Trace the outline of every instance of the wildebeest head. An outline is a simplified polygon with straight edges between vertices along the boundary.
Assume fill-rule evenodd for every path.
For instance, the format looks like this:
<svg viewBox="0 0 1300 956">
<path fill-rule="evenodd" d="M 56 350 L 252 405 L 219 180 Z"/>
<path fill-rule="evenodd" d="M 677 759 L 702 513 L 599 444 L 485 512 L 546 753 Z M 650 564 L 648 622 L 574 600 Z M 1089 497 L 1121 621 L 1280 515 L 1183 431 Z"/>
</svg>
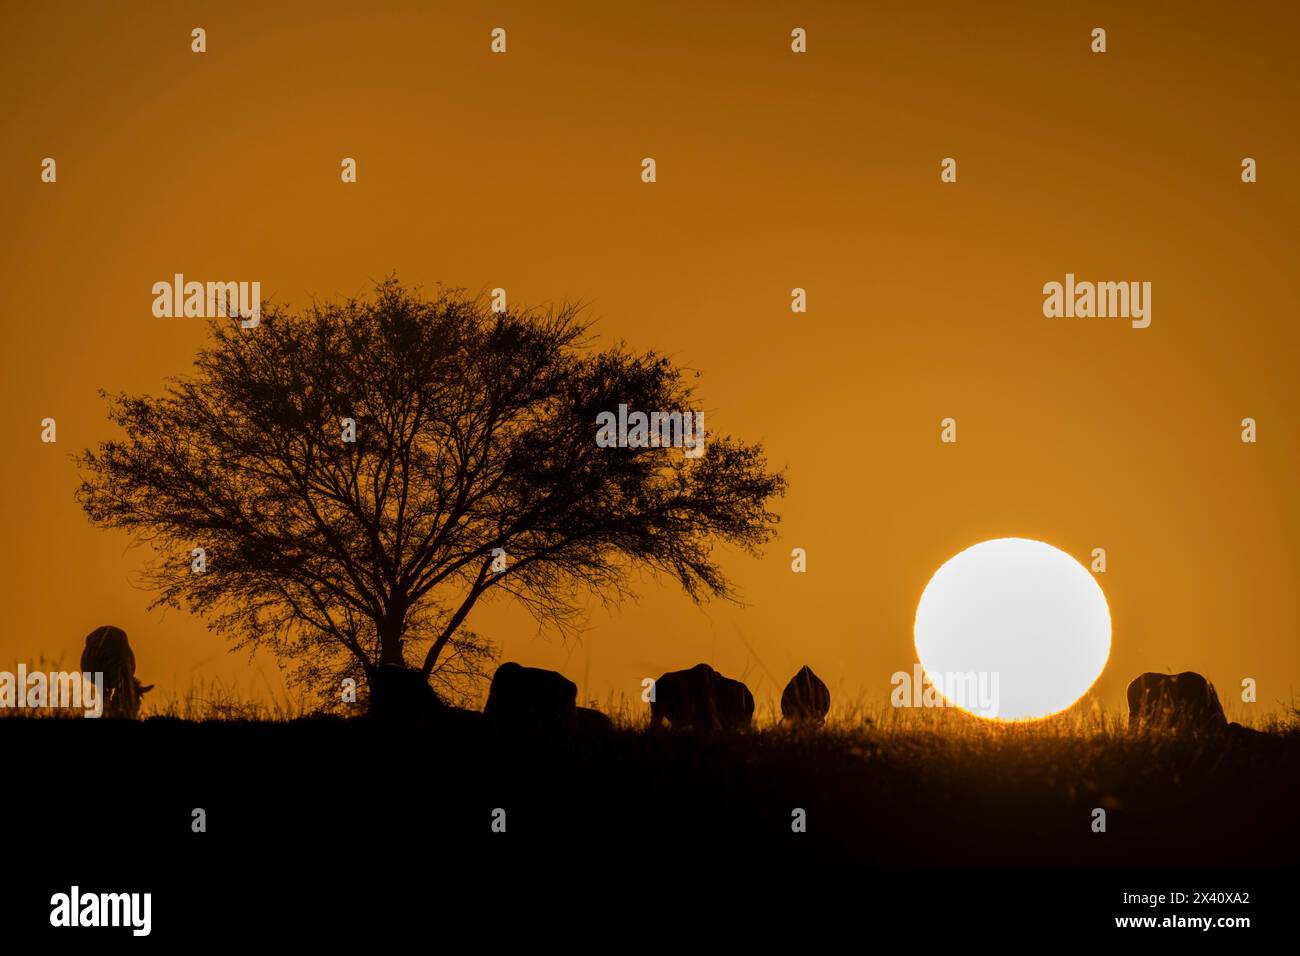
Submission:
<svg viewBox="0 0 1300 956">
<path fill-rule="evenodd" d="M 1218 731 L 1226 727 L 1226 718 L 1214 687 L 1199 673 L 1187 672 L 1171 675 L 1147 672 L 1134 679 L 1127 688 L 1127 699 L 1129 707 L 1129 722 L 1131 727 L 1163 727 L 1177 729 Z"/>
<path fill-rule="evenodd" d="M 655 682 L 651 710 L 651 725 L 657 727 L 666 722 L 675 728 L 686 727 L 709 729 L 744 729 L 750 727 L 754 710 L 754 700 L 752 694 L 743 682 L 725 677 L 706 664 L 701 663 L 688 670 L 665 673 Z"/>
<path fill-rule="evenodd" d="M 103 674 L 104 716 L 134 719 L 138 717 L 141 696 L 153 688 L 153 684 L 143 685 L 135 677 L 135 657 L 124 631 L 114 626 L 106 625 L 95 629 L 87 636 L 80 662 L 82 672 Z"/>
<path fill-rule="evenodd" d="M 830 707 L 830 693 L 828 688 L 806 664 L 792 678 L 785 688 L 781 698 L 781 711 L 784 719 L 792 722 L 823 723 Z"/>
</svg>

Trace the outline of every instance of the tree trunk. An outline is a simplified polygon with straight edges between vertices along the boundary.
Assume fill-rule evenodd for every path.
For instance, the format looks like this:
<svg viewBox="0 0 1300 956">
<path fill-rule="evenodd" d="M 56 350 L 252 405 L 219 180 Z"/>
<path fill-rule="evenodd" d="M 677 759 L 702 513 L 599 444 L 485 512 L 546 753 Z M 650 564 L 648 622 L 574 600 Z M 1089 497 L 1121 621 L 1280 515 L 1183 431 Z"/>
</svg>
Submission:
<svg viewBox="0 0 1300 956">
<path fill-rule="evenodd" d="M 391 615 L 378 623 L 379 640 L 380 646 L 377 664 L 382 665 L 387 664 L 405 666 L 403 654 L 403 641 L 404 621 L 402 617 Z"/>
</svg>

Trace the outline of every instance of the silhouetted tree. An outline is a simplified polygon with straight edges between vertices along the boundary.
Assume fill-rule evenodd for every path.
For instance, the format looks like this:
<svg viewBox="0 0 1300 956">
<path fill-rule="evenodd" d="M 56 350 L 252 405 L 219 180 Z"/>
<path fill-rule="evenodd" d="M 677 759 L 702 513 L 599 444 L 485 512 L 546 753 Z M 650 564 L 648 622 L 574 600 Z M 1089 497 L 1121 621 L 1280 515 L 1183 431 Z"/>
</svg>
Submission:
<svg viewBox="0 0 1300 956">
<path fill-rule="evenodd" d="M 463 626 L 476 601 L 494 591 L 512 595 L 544 625 L 572 629 L 586 592 L 608 599 L 627 593 L 627 572 L 637 564 L 673 576 L 693 599 L 734 595 L 711 550 L 721 540 L 752 553 L 774 533 L 770 501 L 784 491 L 784 477 L 768 472 L 761 448 L 710 434 L 704 456 L 688 459 L 679 448 L 600 448 L 595 440 L 597 415 L 625 403 L 632 409 L 684 411 L 696 406 L 680 371 L 663 355 L 592 349 L 577 307 L 493 313 L 485 300 L 442 289 L 431 299 L 389 278 L 369 298 L 309 307 L 301 314 L 269 304 L 256 328 L 214 319 L 192 376 L 170 380 L 162 397 L 107 395 L 110 419 L 126 434 L 81 454 L 79 500 L 94 524 L 125 530 L 156 549 L 145 582 L 160 591 L 155 605 L 187 606 L 242 646 L 263 646 L 299 662 L 301 675 L 320 686 L 385 664 L 412 665 L 445 688 L 486 671 L 491 647 Z M 193 573 L 192 549 L 204 548 L 207 570 Z M 355 442 L 344 441 L 345 418 L 355 422 Z M 494 548 L 504 552 L 505 571 L 494 570 Z"/>
</svg>

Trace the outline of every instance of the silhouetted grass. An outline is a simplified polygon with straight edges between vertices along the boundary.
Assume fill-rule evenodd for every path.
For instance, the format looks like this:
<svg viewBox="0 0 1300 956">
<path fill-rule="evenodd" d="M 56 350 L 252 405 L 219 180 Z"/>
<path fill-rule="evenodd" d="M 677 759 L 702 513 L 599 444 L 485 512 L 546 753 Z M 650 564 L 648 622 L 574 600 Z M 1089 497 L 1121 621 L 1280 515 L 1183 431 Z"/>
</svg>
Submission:
<svg viewBox="0 0 1300 956">
<path fill-rule="evenodd" d="M 784 726 L 764 707 L 754 730 L 736 734 L 646 729 L 647 709 L 638 699 L 610 698 L 600 706 L 614 720 L 614 731 L 588 734 L 500 731 L 475 711 L 452 710 L 430 725 L 391 726 L 360 718 L 361 704 L 332 715 L 314 711 L 304 701 L 244 699 L 239 688 L 199 682 L 184 692 L 150 695 L 141 721 L 0 720 L 0 744 L 13 766 L 38 766 L 55 754 L 73 756 L 88 779 L 129 781 L 121 807 L 138 835 L 172 833 L 172 815 L 198 804 L 264 839 L 309 841 L 342 830 L 370 841 L 376 828 L 400 843 L 415 820 L 473 821 L 462 828 L 436 829 L 441 838 L 476 845 L 492 807 L 510 807 L 513 831 L 560 844 L 598 847 L 613 839 L 665 847 L 691 840 L 765 846 L 765 852 L 822 854 L 875 863 L 1273 863 L 1291 860 L 1300 841 L 1300 720 L 1293 706 L 1259 722 L 1266 734 L 1218 735 L 1128 731 L 1126 715 L 1088 706 L 1041 722 L 997 724 L 950 709 L 895 709 L 862 699 L 842 704 L 823 728 Z M 807 817 L 807 833 L 794 836 L 791 817 L 799 810 Z M 1092 830 L 1097 809 L 1107 813 L 1106 832 Z M 69 804 L 67 814 L 85 814 L 82 804 Z M 51 717 L 24 710 L 6 716 Z M 57 661 L 33 665 L 57 671 Z"/>
</svg>

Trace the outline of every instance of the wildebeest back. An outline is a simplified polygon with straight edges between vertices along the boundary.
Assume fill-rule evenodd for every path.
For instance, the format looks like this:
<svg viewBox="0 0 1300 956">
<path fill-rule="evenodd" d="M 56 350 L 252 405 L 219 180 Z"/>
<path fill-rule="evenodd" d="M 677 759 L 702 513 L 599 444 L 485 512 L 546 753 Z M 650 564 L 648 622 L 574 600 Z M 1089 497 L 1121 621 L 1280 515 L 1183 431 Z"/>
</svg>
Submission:
<svg viewBox="0 0 1300 956">
<path fill-rule="evenodd" d="M 1226 717 L 1214 687 L 1200 673 L 1184 672 L 1174 675 L 1147 672 L 1134 679 L 1127 688 L 1130 726 L 1164 726 L 1214 730 L 1222 730 L 1226 725 Z"/>
<path fill-rule="evenodd" d="M 506 662 L 499 666 L 493 677 L 484 711 L 484 715 L 495 722 L 523 726 L 554 727 L 572 728 L 575 722 L 577 686 L 558 672 L 540 668 L 525 667 L 514 662 Z"/>
<path fill-rule="evenodd" d="M 381 664 L 366 670 L 369 687 L 369 715 L 374 718 L 404 722 L 413 722 L 436 717 L 445 707 L 421 671 L 398 664 Z"/>
<path fill-rule="evenodd" d="M 752 694 L 743 682 L 725 677 L 706 664 L 701 663 L 687 670 L 666 673 L 655 682 L 654 695 L 651 701 L 651 726 L 660 726 L 665 720 L 674 727 L 741 729 L 750 727 L 754 710 L 754 700 Z"/>
</svg>

